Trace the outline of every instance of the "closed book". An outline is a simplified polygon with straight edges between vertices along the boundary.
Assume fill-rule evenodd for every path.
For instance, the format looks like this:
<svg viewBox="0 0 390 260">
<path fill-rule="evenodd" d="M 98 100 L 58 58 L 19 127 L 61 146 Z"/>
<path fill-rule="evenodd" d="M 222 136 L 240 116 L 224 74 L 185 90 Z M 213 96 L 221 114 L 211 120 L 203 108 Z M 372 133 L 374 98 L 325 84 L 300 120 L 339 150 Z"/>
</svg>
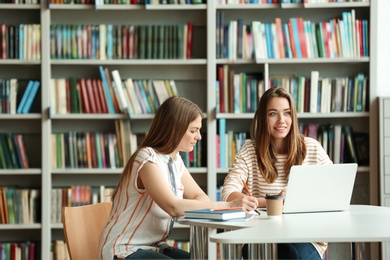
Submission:
<svg viewBox="0 0 390 260">
<path fill-rule="evenodd" d="M 28 84 L 25 90 L 21 100 L 17 108 L 17 113 L 22 113 L 23 108 L 28 98 L 30 92 L 33 87 L 34 83 L 33 79 L 32 81 L 31 79 L 28 83 Z"/>
<path fill-rule="evenodd" d="M 221 220 L 238 219 L 242 219 L 246 218 L 246 211 L 242 209 L 212 209 L 209 208 L 205 209 L 193 210 L 185 211 L 184 217 L 187 218 L 195 218 L 204 219 Z"/>
<path fill-rule="evenodd" d="M 113 98 L 111 94 L 110 87 L 107 80 L 106 73 L 103 67 L 104 66 L 99 66 L 99 70 L 101 75 L 102 83 L 106 100 L 107 108 L 109 113 L 112 114 L 116 113 L 115 108 L 113 102 Z"/>
<path fill-rule="evenodd" d="M 40 86 L 40 82 L 38 81 L 34 81 L 34 83 L 32 87 L 31 91 L 30 91 L 25 104 L 24 105 L 22 109 L 22 113 L 29 113 L 31 109 L 31 107 L 35 98 L 36 97 Z"/>
</svg>

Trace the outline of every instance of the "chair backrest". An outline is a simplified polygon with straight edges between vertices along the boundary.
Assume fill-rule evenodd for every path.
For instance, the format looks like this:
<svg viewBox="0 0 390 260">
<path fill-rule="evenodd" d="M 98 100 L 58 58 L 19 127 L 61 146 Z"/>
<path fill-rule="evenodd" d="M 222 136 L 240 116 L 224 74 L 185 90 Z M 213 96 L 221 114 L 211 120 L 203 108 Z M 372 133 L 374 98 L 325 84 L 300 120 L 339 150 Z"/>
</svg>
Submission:
<svg viewBox="0 0 390 260">
<path fill-rule="evenodd" d="M 99 241 L 102 230 L 106 224 L 111 210 L 111 203 L 107 202 L 75 207 L 63 207 L 62 215 L 64 235 L 69 253 L 70 259 L 74 260 L 85 259 L 97 259 Z"/>
</svg>

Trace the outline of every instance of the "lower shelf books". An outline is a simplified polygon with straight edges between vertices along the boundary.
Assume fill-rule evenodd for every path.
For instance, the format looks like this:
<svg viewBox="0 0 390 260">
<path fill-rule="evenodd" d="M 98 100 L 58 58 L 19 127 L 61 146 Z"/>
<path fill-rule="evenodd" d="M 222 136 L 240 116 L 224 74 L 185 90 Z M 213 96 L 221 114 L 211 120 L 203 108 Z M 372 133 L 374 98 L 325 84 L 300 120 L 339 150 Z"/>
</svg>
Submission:
<svg viewBox="0 0 390 260">
<path fill-rule="evenodd" d="M 207 219 L 218 220 L 243 219 L 247 218 L 246 217 L 246 211 L 242 209 L 231 208 L 231 209 L 227 208 L 221 209 L 214 209 L 206 208 L 208 209 L 204 209 L 185 211 L 185 218 Z"/>
</svg>

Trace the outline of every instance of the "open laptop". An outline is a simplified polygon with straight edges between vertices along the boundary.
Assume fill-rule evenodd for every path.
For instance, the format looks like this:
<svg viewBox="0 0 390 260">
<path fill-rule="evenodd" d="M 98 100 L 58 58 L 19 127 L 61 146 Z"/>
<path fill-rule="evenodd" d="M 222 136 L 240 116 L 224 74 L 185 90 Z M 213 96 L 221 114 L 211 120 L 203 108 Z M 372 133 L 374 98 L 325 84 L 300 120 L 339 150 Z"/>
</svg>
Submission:
<svg viewBox="0 0 390 260">
<path fill-rule="evenodd" d="M 358 165 L 355 163 L 350 163 L 346 164 L 314 165 L 300 165 L 292 166 L 290 173 L 283 209 L 283 213 L 325 212 L 330 211 L 340 211 L 347 210 L 350 204 Z"/>
</svg>

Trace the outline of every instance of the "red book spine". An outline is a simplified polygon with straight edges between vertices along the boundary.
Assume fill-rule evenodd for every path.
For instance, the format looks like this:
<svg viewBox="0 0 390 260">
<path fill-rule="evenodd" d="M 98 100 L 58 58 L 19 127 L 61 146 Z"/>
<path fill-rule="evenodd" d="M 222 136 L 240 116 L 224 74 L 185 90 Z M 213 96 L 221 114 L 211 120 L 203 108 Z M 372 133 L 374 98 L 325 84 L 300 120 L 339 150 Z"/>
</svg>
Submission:
<svg viewBox="0 0 390 260">
<path fill-rule="evenodd" d="M 192 45 L 193 29 L 193 25 L 190 21 L 187 25 L 187 52 L 186 57 L 187 59 L 191 59 L 192 57 Z"/>
<path fill-rule="evenodd" d="M 80 79 L 80 89 L 81 99 L 82 109 L 83 113 L 91 113 L 89 103 L 87 96 L 87 92 L 85 79 Z"/>
<path fill-rule="evenodd" d="M 90 79 L 86 79 L 86 86 L 87 92 L 86 90 L 87 96 L 87 98 L 89 102 L 90 106 L 90 113 L 98 113 L 97 108 L 96 99 L 95 101 L 94 91 L 92 85 L 92 80 Z"/>
<path fill-rule="evenodd" d="M 96 80 L 97 84 L 97 89 L 99 93 L 99 97 L 102 108 L 102 113 L 108 113 L 108 109 L 106 101 L 106 97 L 104 91 L 102 80 Z"/>
<path fill-rule="evenodd" d="M 288 27 L 289 31 L 290 41 L 292 53 L 292 57 L 295 58 L 297 58 L 296 48 L 295 43 L 294 36 L 294 32 L 291 20 L 288 23 Z"/>
<path fill-rule="evenodd" d="M 100 96 L 98 83 L 96 82 L 99 80 L 95 79 L 91 79 L 92 89 L 93 97 L 96 103 L 96 113 L 103 113 L 103 110 Z"/>
<path fill-rule="evenodd" d="M 305 33 L 303 21 L 303 18 L 297 18 L 298 29 L 299 33 L 299 39 L 302 55 L 303 58 L 307 58 L 308 57 L 307 50 L 307 45 L 305 37 Z"/>
</svg>

